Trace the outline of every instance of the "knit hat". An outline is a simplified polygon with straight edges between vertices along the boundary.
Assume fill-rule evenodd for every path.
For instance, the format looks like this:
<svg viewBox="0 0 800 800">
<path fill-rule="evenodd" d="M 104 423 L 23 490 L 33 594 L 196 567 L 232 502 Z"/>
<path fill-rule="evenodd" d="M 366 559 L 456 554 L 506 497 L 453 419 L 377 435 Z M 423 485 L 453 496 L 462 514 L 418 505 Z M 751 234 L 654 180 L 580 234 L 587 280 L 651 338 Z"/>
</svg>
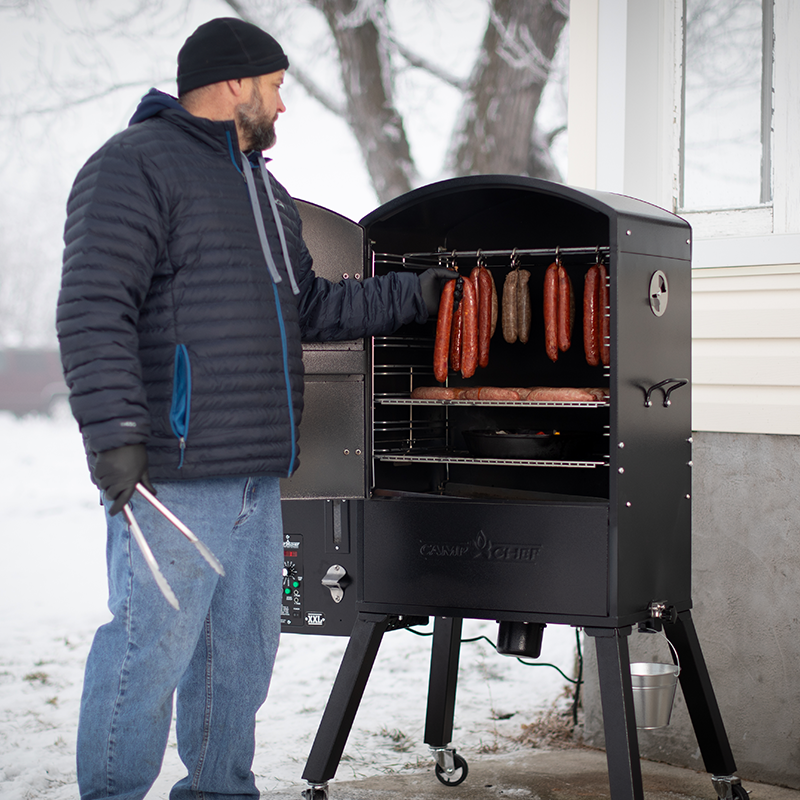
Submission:
<svg viewBox="0 0 800 800">
<path fill-rule="evenodd" d="M 177 79 L 179 95 L 209 84 L 227 80 L 258 76 L 286 69 L 289 65 L 288 59 L 275 39 L 257 26 L 237 18 L 217 18 L 203 24 L 186 40 L 178 55 L 178 66 Z"/>
</svg>

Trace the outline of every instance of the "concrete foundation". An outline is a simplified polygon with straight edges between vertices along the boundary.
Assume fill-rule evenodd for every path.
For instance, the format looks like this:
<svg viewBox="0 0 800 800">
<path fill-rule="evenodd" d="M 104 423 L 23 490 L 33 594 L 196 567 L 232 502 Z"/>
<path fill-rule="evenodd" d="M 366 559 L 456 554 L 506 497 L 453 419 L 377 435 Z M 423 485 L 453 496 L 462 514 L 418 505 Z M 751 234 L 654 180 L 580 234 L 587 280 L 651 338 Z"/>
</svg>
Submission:
<svg viewBox="0 0 800 800">
<path fill-rule="evenodd" d="M 693 616 L 741 778 L 800 789 L 800 436 L 694 433 L 693 476 Z M 679 687 L 670 725 L 664 729 L 638 732 L 642 757 L 702 771 L 704 766 Z M 587 637 L 584 697 L 586 744 L 602 747 L 605 743 L 593 641 Z M 630 637 L 631 660 L 671 661 L 668 646 L 661 637 L 635 632 Z"/>
</svg>

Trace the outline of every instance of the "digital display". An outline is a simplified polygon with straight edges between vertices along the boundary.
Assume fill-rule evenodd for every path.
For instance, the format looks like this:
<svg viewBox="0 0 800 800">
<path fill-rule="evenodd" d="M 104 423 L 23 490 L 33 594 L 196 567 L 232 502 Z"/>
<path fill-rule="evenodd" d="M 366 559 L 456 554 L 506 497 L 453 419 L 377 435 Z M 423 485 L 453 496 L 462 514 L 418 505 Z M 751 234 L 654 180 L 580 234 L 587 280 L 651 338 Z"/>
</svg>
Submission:
<svg viewBox="0 0 800 800">
<path fill-rule="evenodd" d="M 299 555 L 299 551 L 295 550 L 284 550 L 284 556 L 287 557 L 296 557 Z"/>
</svg>

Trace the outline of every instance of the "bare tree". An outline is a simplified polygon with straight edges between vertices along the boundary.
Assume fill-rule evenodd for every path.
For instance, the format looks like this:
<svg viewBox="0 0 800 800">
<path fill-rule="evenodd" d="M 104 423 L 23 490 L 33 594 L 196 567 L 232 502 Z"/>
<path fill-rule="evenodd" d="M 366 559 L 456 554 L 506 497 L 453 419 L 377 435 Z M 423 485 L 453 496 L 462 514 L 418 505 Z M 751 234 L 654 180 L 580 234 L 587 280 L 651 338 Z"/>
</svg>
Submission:
<svg viewBox="0 0 800 800">
<path fill-rule="evenodd" d="M 558 39 L 567 20 L 567 4 L 542 0 L 535 2 L 519 2 L 515 0 L 493 0 L 487 29 L 466 90 L 461 116 L 453 137 L 449 168 L 457 175 L 496 173 L 519 174 L 550 178 L 557 177 L 551 163 L 545 163 L 543 155 L 548 148 L 535 127 L 535 117 L 550 70 Z"/>
<path fill-rule="evenodd" d="M 394 76 L 400 62 L 428 72 L 463 92 L 462 110 L 450 140 L 449 155 L 442 172 L 453 175 L 508 173 L 560 180 L 560 176 L 549 155 L 552 133 L 536 129 L 535 118 L 560 36 L 568 17 L 567 0 L 490 0 L 487 27 L 470 76 L 465 80 L 449 74 L 429 57 L 415 52 L 397 42 L 387 16 L 387 0 L 306 0 L 324 15 L 337 49 L 345 102 L 343 108 L 330 99 L 303 70 L 292 68 L 293 74 L 316 99 L 345 118 L 359 145 L 374 188 L 381 203 L 414 188 L 418 175 L 404 125 L 393 96 Z M 263 7 L 240 0 L 225 0 L 240 17 L 258 23 Z"/>
<path fill-rule="evenodd" d="M 291 74 L 315 100 L 345 120 L 357 142 L 377 197 L 382 203 L 415 187 L 420 180 L 404 120 L 395 99 L 396 77 L 401 70 L 421 70 L 462 93 L 461 109 L 449 138 L 448 156 L 440 171 L 443 176 L 483 173 L 509 173 L 561 180 L 549 154 L 554 131 L 544 131 L 536 126 L 536 115 L 559 39 L 568 17 L 568 0 L 486 0 L 486 29 L 469 75 L 452 75 L 435 60 L 434 54 L 416 52 L 399 41 L 390 23 L 391 0 L 299 0 L 295 6 L 315 9 L 325 19 L 339 67 L 339 95 L 334 96 L 312 77 L 312 70 L 292 60 Z M 90 102 L 132 85 L 132 81 L 97 83 L 96 75 L 107 70 L 89 69 L 83 83 L 72 75 L 73 92 L 56 73 L 38 86 L 59 86 L 59 102 L 33 102 L 13 113 L 41 116 Z M 87 53 L 94 33 L 115 34 L 131 29 L 135 18 L 165 14 L 160 0 L 137 0 L 132 10 L 121 9 L 100 21 L 87 16 L 83 27 L 68 32 L 86 44 Z M 284 3 L 277 0 L 223 0 L 236 16 L 267 27 L 287 11 Z M 19 0 L 3 7 L 35 13 L 39 0 Z M 96 68 L 106 57 L 99 49 L 93 60 Z M 9 118 L 8 110 L 0 118 Z"/>
</svg>

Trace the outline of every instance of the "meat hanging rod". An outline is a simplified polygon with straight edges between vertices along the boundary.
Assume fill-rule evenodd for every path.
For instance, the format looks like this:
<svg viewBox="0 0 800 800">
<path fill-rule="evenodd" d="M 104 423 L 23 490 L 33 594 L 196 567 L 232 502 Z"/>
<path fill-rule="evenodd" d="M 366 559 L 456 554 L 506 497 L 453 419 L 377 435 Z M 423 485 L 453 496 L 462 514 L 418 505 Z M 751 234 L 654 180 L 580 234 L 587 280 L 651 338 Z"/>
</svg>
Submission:
<svg viewBox="0 0 800 800">
<path fill-rule="evenodd" d="M 441 249 L 437 251 L 415 252 L 401 254 L 375 254 L 374 258 L 377 263 L 393 264 L 400 263 L 407 267 L 412 267 L 415 260 L 422 265 L 434 260 L 438 262 L 460 258 L 467 259 L 510 258 L 527 256 L 544 257 L 555 259 L 561 257 L 608 257 L 610 250 L 609 246 L 581 247 L 515 248 L 488 250 L 449 250 Z"/>
</svg>

